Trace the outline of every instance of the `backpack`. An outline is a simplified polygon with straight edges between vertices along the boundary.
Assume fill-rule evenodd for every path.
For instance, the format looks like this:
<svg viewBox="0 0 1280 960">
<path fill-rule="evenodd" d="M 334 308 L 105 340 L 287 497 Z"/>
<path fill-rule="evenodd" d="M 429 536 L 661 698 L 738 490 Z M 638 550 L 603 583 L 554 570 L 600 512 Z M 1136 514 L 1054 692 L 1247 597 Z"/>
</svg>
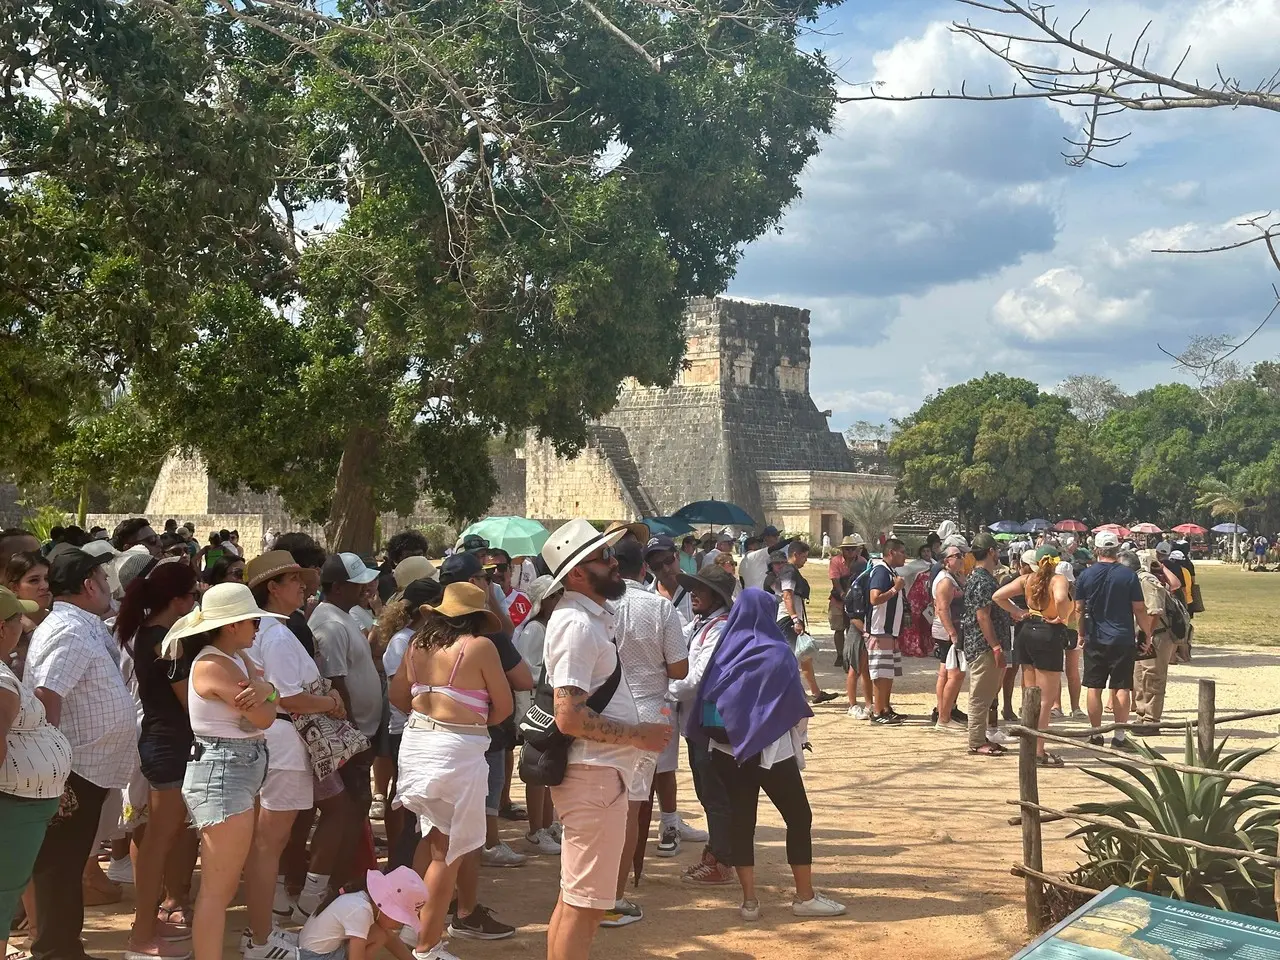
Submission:
<svg viewBox="0 0 1280 960">
<path fill-rule="evenodd" d="M 873 560 L 857 577 L 853 578 L 845 595 L 843 606 L 845 616 L 847 620 L 860 622 L 865 624 L 870 614 L 870 592 L 869 581 L 870 575 L 876 564 Z"/>
<path fill-rule="evenodd" d="M 1171 638 L 1178 644 L 1186 643 L 1190 639 L 1191 629 L 1191 620 L 1185 603 L 1173 591 L 1166 591 L 1166 596 L 1164 604 L 1164 617 Z"/>
</svg>

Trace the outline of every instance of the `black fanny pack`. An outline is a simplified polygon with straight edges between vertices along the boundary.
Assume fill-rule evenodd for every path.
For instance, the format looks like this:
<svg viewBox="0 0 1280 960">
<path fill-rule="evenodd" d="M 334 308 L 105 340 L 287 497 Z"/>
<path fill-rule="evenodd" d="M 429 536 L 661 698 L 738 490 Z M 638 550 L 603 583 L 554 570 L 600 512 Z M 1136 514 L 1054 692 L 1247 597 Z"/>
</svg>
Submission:
<svg viewBox="0 0 1280 960">
<path fill-rule="evenodd" d="M 520 723 L 519 729 L 524 741 L 519 764 L 519 776 L 526 784 L 553 786 L 562 784 L 568 762 L 568 751 L 575 738 L 561 732 L 557 727 L 554 716 L 554 691 L 547 682 L 545 664 L 533 696 L 535 701 Z M 586 707 L 599 715 L 608 705 L 622 680 L 622 664 L 618 657 L 613 672 L 603 685 L 590 695 L 586 701 Z"/>
</svg>

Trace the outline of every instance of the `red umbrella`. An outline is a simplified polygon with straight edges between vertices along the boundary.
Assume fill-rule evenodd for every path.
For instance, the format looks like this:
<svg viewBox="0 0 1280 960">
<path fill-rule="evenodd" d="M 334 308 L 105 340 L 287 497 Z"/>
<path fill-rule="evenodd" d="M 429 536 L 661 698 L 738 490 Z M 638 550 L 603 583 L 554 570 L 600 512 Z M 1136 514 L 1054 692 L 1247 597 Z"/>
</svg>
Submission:
<svg viewBox="0 0 1280 960">
<path fill-rule="evenodd" d="M 1087 533 L 1089 528 L 1083 523 L 1074 519 L 1068 519 L 1061 521 L 1054 525 L 1053 530 L 1057 532 L 1078 533 Z"/>
<path fill-rule="evenodd" d="M 1131 532 L 1145 534 L 1158 534 L 1163 532 L 1161 528 L 1156 525 L 1151 523 L 1144 522 L 1136 524 L 1129 528 Z"/>
<path fill-rule="evenodd" d="M 1205 535 L 1208 531 L 1204 528 L 1193 523 L 1187 523 L 1172 528 L 1172 532 L 1178 533 L 1189 536 L 1193 535 L 1200 536 Z"/>
<path fill-rule="evenodd" d="M 1114 523 L 1102 525 L 1093 529 L 1092 533 L 1109 532 L 1113 533 L 1118 537 L 1125 540 L 1131 536 L 1131 531 L 1122 525 Z"/>
</svg>

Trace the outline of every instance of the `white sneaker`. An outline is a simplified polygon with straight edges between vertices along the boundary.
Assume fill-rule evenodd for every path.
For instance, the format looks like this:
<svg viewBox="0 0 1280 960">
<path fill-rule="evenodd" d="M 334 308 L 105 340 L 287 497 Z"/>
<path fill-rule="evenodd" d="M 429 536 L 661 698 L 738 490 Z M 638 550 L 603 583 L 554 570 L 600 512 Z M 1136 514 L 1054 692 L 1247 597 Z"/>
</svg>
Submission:
<svg viewBox="0 0 1280 960">
<path fill-rule="evenodd" d="M 831 917 L 843 915 L 846 911 L 846 906 L 815 891 L 814 897 L 806 901 L 793 901 L 792 908 L 794 915 L 804 917 Z"/>
<path fill-rule="evenodd" d="M 447 941 L 442 939 L 434 946 L 426 952 L 420 952 L 416 949 L 412 951 L 412 956 L 417 960 L 461 960 L 457 956 L 453 954 L 446 949 Z"/>
<path fill-rule="evenodd" d="M 267 944 L 255 948 L 261 950 L 266 946 L 275 945 L 284 949 L 297 949 L 299 933 L 287 931 L 273 925 L 267 939 Z M 251 930 L 246 928 L 242 930 L 239 944 L 240 951 L 244 953 L 253 947 Z M 283 958 L 265 958 L 265 960 L 283 960 Z"/>
<path fill-rule="evenodd" d="M 869 720 L 871 715 L 867 707 L 860 703 L 854 705 L 849 708 L 846 715 L 850 718 L 857 720 Z"/>
<path fill-rule="evenodd" d="M 133 884 L 134 880 L 132 860 L 129 856 L 116 860 L 111 860 L 106 871 L 106 876 L 112 881 L 119 884 Z"/>
<path fill-rule="evenodd" d="M 706 843 L 709 839 L 709 834 L 705 831 L 694 827 L 684 822 L 681 818 L 677 817 L 677 830 L 681 840 L 696 843 Z"/>
<path fill-rule="evenodd" d="M 273 921 L 278 922 L 283 921 L 288 922 L 292 917 L 294 902 L 290 897 L 287 890 L 277 883 L 273 897 Z"/>
<path fill-rule="evenodd" d="M 553 821 L 546 829 L 555 841 L 559 844 L 563 844 L 563 824 L 557 821 Z"/>
<path fill-rule="evenodd" d="M 1017 738 L 1009 734 L 998 728 L 988 728 L 986 731 L 986 739 L 990 742 L 1001 745 L 1008 744 L 1014 742 Z"/>
<path fill-rule="evenodd" d="M 374 820 L 384 820 L 386 812 L 386 796 L 379 794 L 375 794 L 372 799 L 369 814 L 369 819 Z"/>
<path fill-rule="evenodd" d="M 493 867 L 516 867 L 524 865 L 528 857 L 513 850 L 504 842 L 500 841 L 492 847 L 486 847 L 482 853 L 482 864 Z"/>
<path fill-rule="evenodd" d="M 741 918 L 746 921 L 755 921 L 759 920 L 761 913 L 760 904 L 758 900 L 749 900 L 743 902 L 739 908 L 739 913 Z"/>
<path fill-rule="evenodd" d="M 297 945 L 287 946 L 269 936 L 267 942 L 262 945 L 255 945 L 251 943 L 248 947 L 242 950 L 242 957 L 246 960 L 297 960 L 299 952 Z"/>
<path fill-rule="evenodd" d="M 561 846 L 547 828 L 543 828 L 530 835 L 526 835 L 526 841 L 536 849 L 538 853 L 546 855 L 559 855 L 561 851 Z"/>
<path fill-rule="evenodd" d="M 955 734 L 967 733 L 967 727 L 963 726 L 957 722 L 948 720 L 945 723 L 940 721 L 935 723 L 933 730 L 940 732 Z"/>
</svg>

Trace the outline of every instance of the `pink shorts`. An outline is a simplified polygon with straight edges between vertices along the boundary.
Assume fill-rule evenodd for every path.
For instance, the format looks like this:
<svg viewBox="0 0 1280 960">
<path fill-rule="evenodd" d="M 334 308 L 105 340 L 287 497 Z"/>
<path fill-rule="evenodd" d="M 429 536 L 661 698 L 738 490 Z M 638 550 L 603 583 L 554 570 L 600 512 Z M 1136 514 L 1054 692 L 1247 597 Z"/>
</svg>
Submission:
<svg viewBox="0 0 1280 960">
<path fill-rule="evenodd" d="M 628 784 L 616 768 L 575 763 L 569 765 L 562 783 L 551 788 L 553 802 L 564 828 L 561 857 L 561 895 L 564 903 L 580 908 L 606 910 L 615 905 L 619 866 L 625 842 L 628 811 Z"/>
</svg>

